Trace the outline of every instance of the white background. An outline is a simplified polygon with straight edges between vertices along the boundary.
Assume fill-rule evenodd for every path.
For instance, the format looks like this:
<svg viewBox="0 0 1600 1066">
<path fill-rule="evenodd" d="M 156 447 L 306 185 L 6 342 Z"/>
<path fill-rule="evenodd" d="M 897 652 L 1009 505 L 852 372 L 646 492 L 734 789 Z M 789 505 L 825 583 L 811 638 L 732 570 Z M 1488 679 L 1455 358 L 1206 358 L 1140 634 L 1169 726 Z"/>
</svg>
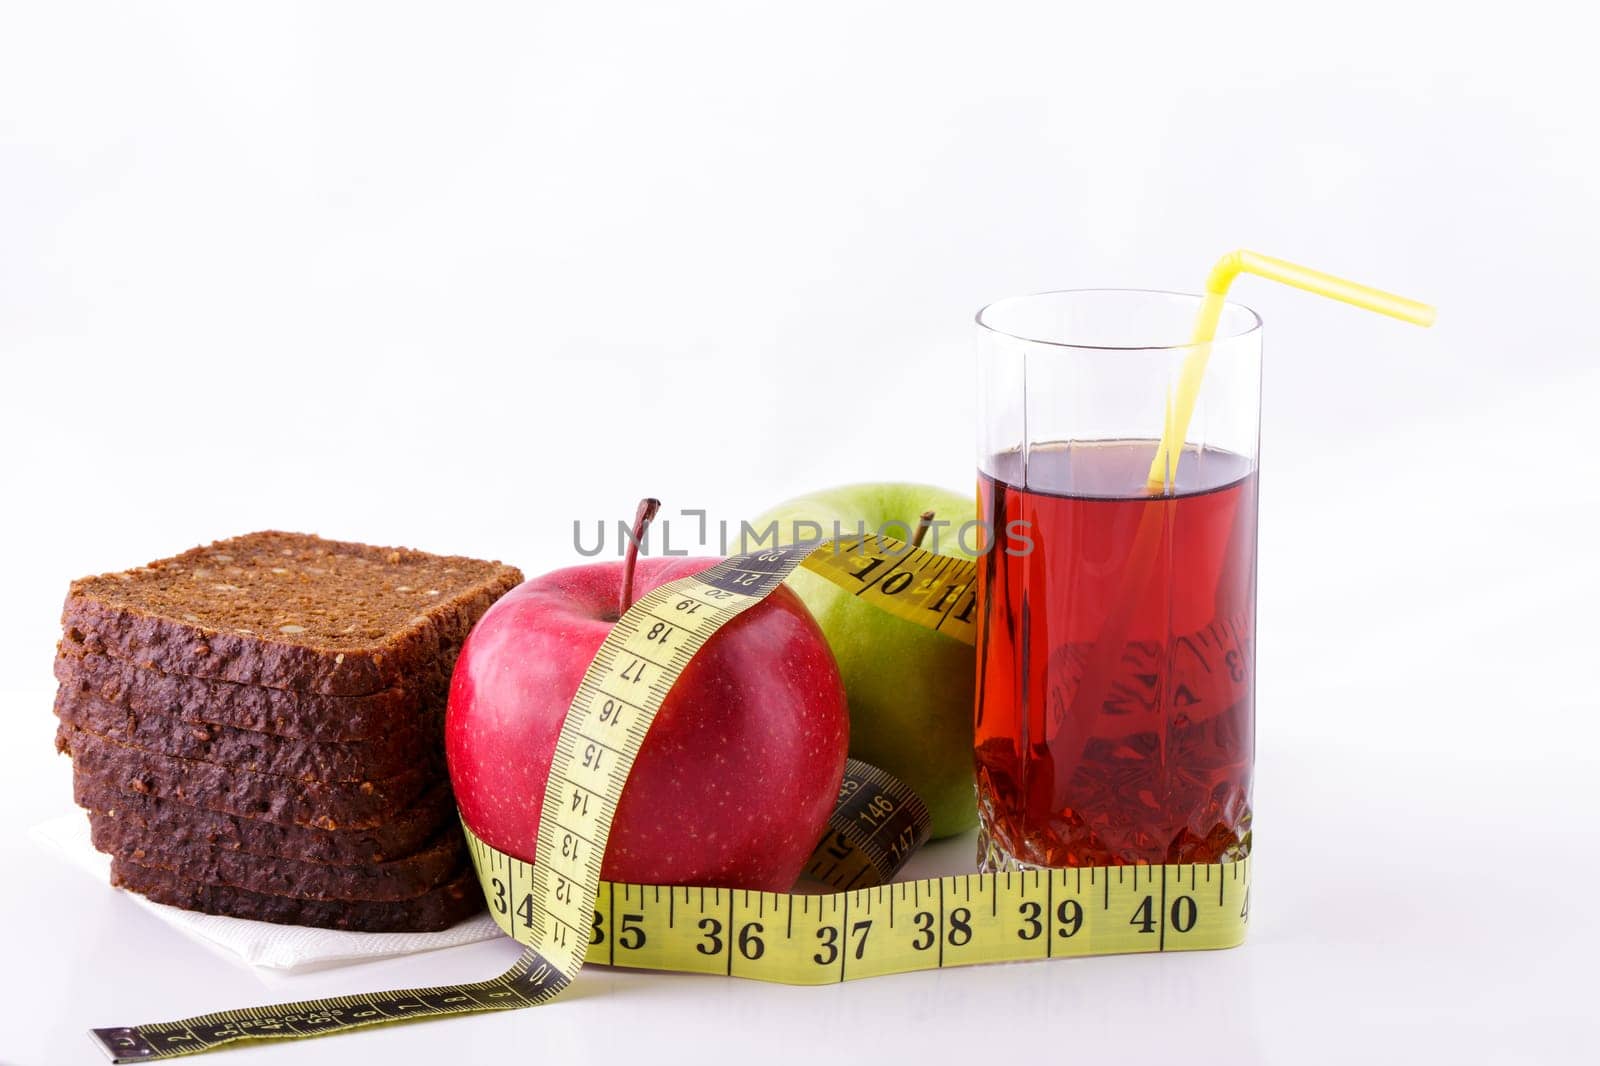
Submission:
<svg viewBox="0 0 1600 1066">
<path fill-rule="evenodd" d="M 1093 960 L 907 976 L 820 991 L 592 970 L 572 1002 L 541 1011 L 228 1054 L 241 1063 L 470 1060 L 786 1062 L 903 1051 L 909 1061 L 972 1061 L 1039 1051 L 1169 1062 L 1562 1061 L 1588 1041 L 1597 919 L 1594 466 L 1600 224 L 1591 44 L 1560 5 L 1253 4 L 443 5 L 4 3 L 0 21 L 0 442 L 6 585 L 0 620 L 0 916 L 0 1062 L 97 1062 L 83 1029 L 297 996 L 489 976 L 511 953 L 504 942 L 271 985 L 193 945 L 27 840 L 25 827 L 71 807 L 67 761 L 52 756 L 49 664 L 67 580 L 267 526 L 506 559 L 533 573 L 572 561 L 571 520 L 623 515 L 643 493 L 734 521 L 796 491 L 865 478 L 971 483 L 973 420 L 970 314 L 988 300 L 1024 291 L 1093 285 L 1194 289 L 1222 250 L 1250 246 L 1438 303 L 1440 325 L 1426 332 L 1245 278 L 1234 291 L 1267 319 L 1260 589 L 1258 883 L 1248 946 L 1216 955 Z"/>
</svg>

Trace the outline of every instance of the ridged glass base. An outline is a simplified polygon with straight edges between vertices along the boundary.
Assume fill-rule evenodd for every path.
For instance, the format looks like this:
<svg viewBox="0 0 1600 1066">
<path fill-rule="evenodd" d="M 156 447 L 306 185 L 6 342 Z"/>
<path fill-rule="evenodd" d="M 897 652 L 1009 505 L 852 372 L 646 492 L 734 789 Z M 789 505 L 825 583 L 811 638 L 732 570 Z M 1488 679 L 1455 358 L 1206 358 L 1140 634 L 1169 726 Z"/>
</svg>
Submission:
<svg viewBox="0 0 1600 1066">
<path fill-rule="evenodd" d="M 985 822 L 980 818 L 977 840 L 977 865 L 980 873 L 993 873 L 1045 869 L 1034 864 L 1025 862 L 1009 854 L 989 833 Z"/>
<path fill-rule="evenodd" d="M 1239 829 L 1230 831 L 1217 827 L 1210 837 L 1196 840 L 1197 846 L 1168 855 L 1164 860 L 1158 857 L 1149 860 L 1136 858 L 1129 861 L 1138 863 L 1163 861 L 1180 864 L 1195 862 L 1237 862 L 1249 856 L 1252 846 L 1251 818 L 1247 810 Z M 977 839 L 977 863 L 980 873 L 989 873 L 1053 869 L 1057 867 L 1025 861 L 1014 856 L 989 832 L 988 819 L 981 808 Z M 1115 858 L 1108 858 L 1101 863 L 1118 864 Z"/>
</svg>

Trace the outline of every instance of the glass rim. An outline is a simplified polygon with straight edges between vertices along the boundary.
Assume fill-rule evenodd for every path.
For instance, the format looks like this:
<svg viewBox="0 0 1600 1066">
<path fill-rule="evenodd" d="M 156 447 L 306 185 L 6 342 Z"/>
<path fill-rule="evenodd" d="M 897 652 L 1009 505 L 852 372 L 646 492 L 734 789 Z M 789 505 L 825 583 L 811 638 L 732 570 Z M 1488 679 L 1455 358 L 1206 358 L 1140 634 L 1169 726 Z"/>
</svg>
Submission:
<svg viewBox="0 0 1600 1066">
<path fill-rule="evenodd" d="M 986 304 L 975 313 L 973 320 L 979 328 L 1000 337 L 1019 342 L 1069 350 L 1108 352 L 1160 352 L 1192 349 L 1201 346 L 1193 341 L 1170 344 L 1095 345 L 1024 336 L 1005 330 L 985 321 L 985 315 L 1001 305 L 1044 297 L 1119 293 L 1184 298 L 1198 303 L 1205 298 L 1202 294 L 1169 290 L 1116 287 L 1092 287 L 1041 291 L 1017 296 L 1005 297 Z M 1230 300 L 1224 300 L 1224 308 L 1233 308 L 1245 312 L 1247 323 L 1244 328 L 1214 338 L 1210 343 L 1234 341 L 1259 332 L 1263 326 L 1262 316 L 1249 306 Z"/>
</svg>

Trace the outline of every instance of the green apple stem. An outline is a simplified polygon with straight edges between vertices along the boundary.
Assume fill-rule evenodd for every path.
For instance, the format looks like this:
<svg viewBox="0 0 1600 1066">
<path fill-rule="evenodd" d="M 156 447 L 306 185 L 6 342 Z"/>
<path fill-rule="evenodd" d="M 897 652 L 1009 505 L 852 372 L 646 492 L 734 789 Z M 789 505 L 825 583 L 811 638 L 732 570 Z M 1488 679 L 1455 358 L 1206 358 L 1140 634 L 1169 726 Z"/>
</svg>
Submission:
<svg viewBox="0 0 1600 1066">
<path fill-rule="evenodd" d="M 912 534 L 910 542 L 911 546 L 915 548 L 921 547 L 922 541 L 931 527 L 936 513 L 932 510 L 927 510 L 920 515 L 918 524 Z"/>
<path fill-rule="evenodd" d="M 635 571 L 640 543 L 644 538 L 650 523 L 657 513 L 661 505 L 659 500 L 654 498 L 645 498 L 640 501 L 625 554 L 624 567 L 618 611 L 618 617 L 625 613 L 632 604 Z"/>
</svg>

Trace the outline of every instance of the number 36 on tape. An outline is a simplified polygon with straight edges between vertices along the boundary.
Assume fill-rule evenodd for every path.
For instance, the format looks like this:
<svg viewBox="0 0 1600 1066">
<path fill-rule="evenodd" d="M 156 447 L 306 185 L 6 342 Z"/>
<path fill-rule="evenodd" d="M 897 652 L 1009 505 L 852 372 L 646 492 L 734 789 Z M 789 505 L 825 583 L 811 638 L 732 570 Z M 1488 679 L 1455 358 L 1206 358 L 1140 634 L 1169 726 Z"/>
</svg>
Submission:
<svg viewBox="0 0 1600 1066">
<path fill-rule="evenodd" d="M 1242 942 L 1248 915 L 1250 861 L 1207 865 L 1097 867 L 891 881 L 928 835 L 928 811 L 914 794 L 881 770 L 850 760 L 830 824 L 807 869 L 808 877 L 835 890 L 818 894 L 757 892 L 722 888 L 612 884 L 600 880 L 601 861 L 616 805 L 654 715 L 687 663 L 717 630 L 771 593 L 797 566 L 805 567 L 897 616 L 970 644 L 974 640 L 975 564 L 872 536 L 779 547 L 739 555 L 641 596 L 616 624 L 585 673 L 558 738 L 532 862 L 496 850 L 465 827 L 470 852 L 496 924 L 526 948 L 517 963 L 501 976 L 477 983 L 391 991 L 213 1013 L 173 1022 L 92 1030 L 95 1038 L 117 1063 L 185 1056 L 245 1040 L 294 1040 L 403 1021 L 537 1006 L 557 998 L 586 962 L 677 972 L 710 973 L 796 984 L 816 984 L 968 964 L 1118 953 L 1222 948 Z M 609 728 L 610 711 L 625 690 L 634 711 L 621 729 Z M 624 687 L 647 658 L 654 666 L 651 684 Z"/>
</svg>

